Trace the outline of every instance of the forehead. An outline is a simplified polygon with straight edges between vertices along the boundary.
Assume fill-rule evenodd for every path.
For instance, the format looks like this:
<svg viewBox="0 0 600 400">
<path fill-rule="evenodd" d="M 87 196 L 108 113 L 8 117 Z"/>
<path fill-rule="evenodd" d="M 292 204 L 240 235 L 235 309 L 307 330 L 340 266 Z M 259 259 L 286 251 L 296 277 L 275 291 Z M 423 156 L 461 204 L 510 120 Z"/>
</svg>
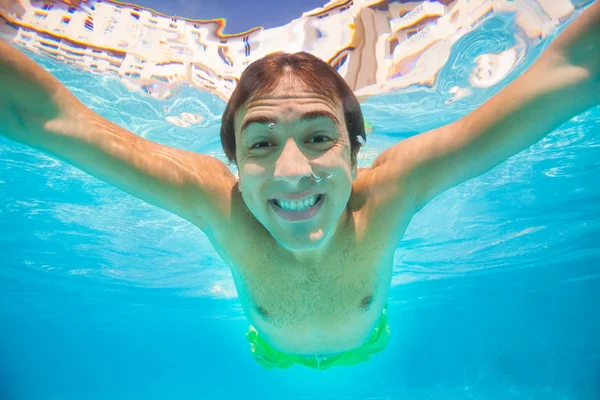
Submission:
<svg viewBox="0 0 600 400">
<path fill-rule="evenodd" d="M 313 90 L 308 89 L 298 84 L 280 84 L 277 88 L 265 94 L 249 99 L 240 109 L 236 115 L 235 122 L 235 130 L 239 133 L 241 128 L 246 120 L 261 117 L 287 123 L 292 122 L 309 113 L 313 113 L 333 114 L 341 125 L 343 125 L 343 107 L 340 101 L 336 98 L 332 98 L 324 95 Z"/>
</svg>

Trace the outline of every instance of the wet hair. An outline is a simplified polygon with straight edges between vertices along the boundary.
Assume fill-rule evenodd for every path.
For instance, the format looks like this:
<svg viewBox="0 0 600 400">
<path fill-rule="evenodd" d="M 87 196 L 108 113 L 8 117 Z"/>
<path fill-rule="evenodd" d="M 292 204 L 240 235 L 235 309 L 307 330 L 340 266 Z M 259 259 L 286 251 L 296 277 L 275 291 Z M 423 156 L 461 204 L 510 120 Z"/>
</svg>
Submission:
<svg viewBox="0 0 600 400">
<path fill-rule="evenodd" d="M 361 146 L 366 140 L 363 116 L 359 102 L 352 90 L 340 75 L 330 65 L 318 58 L 306 52 L 289 53 L 277 52 L 268 55 L 252 63 L 244 70 L 223 114 L 220 133 L 221 142 L 226 156 L 230 162 L 236 163 L 235 120 L 236 114 L 246 102 L 275 90 L 284 77 L 292 77 L 296 79 L 308 89 L 331 99 L 336 99 L 342 103 L 345 122 L 351 145 L 351 161 L 354 165 Z"/>
</svg>

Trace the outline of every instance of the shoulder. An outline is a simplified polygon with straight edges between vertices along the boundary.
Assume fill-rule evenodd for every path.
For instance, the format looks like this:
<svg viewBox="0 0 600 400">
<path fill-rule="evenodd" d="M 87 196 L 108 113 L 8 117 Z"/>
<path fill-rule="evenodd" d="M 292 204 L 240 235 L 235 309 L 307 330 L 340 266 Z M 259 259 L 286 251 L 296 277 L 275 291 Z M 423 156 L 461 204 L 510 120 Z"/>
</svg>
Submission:
<svg viewBox="0 0 600 400">
<path fill-rule="evenodd" d="M 390 240 L 399 241 L 402 235 L 414 213 L 411 208 L 410 195 L 404 185 L 397 185 L 396 181 L 392 182 L 383 168 L 359 168 L 356 179 L 353 183 L 352 195 L 349 201 L 349 208 L 353 211 L 356 227 L 366 235 L 371 236 L 381 236 Z"/>
</svg>

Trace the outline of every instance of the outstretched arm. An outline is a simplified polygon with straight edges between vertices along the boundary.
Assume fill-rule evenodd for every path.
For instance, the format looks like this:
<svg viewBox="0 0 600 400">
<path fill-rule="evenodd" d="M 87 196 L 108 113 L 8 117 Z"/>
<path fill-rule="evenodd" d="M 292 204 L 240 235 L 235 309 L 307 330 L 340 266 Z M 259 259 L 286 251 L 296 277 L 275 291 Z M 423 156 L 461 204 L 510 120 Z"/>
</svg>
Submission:
<svg viewBox="0 0 600 400">
<path fill-rule="evenodd" d="M 535 63 L 521 76 L 469 115 L 451 124 L 407 139 L 389 148 L 376 159 L 373 168 L 387 182 L 397 185 L 397 199 L 408 197 L 415 211 L 442 192 L 460 183 L 486 172 L 513 155 L 530 146 L 571 118 L 591 107 L 600 103 L 600 0 L 591 5 L 556 38 Z"/>
<path fill-rule="evenodd" d="M 236 182 L 235 177 L 224 163 L 212 157 L 165 146 L 146 140 L 114 124 L 91 111 L 73 96 L 63 85 L 40 66 L 4 41 L 0 41 L 0 135 L 51 154 L 98 178 L 103 180 L 141 199 L 179 215 L 203 229 L 209 229 L 220 223 L 229 211 L 227 198 Z"/>
</svg>

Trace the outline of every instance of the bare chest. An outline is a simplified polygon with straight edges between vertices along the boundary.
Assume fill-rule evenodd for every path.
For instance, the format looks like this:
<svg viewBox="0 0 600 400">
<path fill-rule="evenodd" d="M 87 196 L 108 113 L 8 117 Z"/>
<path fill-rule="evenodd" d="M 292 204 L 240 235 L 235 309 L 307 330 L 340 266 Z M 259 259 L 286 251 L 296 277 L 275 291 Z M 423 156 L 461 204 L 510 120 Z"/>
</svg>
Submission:
<svg viewBox="0 0 600 400">
<path fill-rule="evenodd" d="M 318 265 L 299 265 L 279 259 L 267 248 L 255 248 L 253 255 L 235 260 L 236 266 L 232 270 L 239 297 L 247 317 L 260 333 L 280 349 L 298 353 L 330 352 L 341 351 L 358 346 L 371 332 L 385 304 L 391 279 L 393 250 L 387 254 L 366 244 L 341 243 L 328 258 Z"/>
<path fill-rule="evenodd" d="M 325 321 L 344 314 L 366 311 L 370 308 L 381 284 L 381 265 L 371 257 L 351 257 L 355 254 L 345 254 L 335 258 L 333 257 L 319 265 L 299 265 L 279 263 L 263 259 L 260 267 L 243 277 L 244 291 L 252 308 L 262 318 L 278 325 L 284 325 L 292 319 L 296 321 L 314 322 L 318 320 Z"/>
<path fill-rule="evenodd" d="M 275 240 L 255 219 L 247 217 L 249 213 L 239 213 L 232 220 L 236 222 L 218 239 L 213 238 L 213 243 L 218 252 L 230 266 L 241 304 L 249 321 L 268 342 L 280 351 L 299 354 L 336 353 L 360 346 L 372 332 L 386 303 L 392 275 L 393 257 L 398 239 L 405 226 L 399 226 L 395 221 L 400 213 L 395 213 L 391 218 L 389 214 L 376 211 L 386 209 L 374 203 L 358 202 L 356 209 L 349 203 L 348 211 L 352 213 L 344 227 L 339 229 L 321 260 L 317 263 L 302 264 L 290 261 Z"/>
</svg>

